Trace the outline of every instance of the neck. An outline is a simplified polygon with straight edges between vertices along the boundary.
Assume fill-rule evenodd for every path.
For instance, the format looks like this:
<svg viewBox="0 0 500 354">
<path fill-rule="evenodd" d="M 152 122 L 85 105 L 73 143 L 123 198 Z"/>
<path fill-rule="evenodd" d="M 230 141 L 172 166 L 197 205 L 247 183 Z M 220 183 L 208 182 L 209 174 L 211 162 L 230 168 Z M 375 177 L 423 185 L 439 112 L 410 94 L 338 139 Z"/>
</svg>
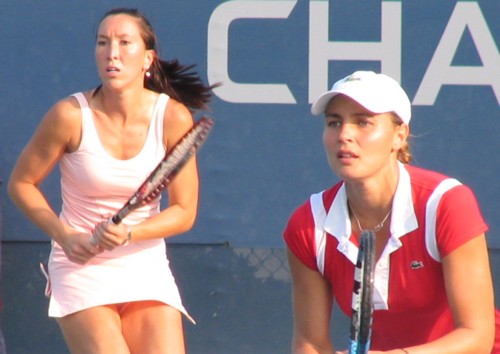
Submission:
<svg viewBox="0 0 500 354">
<path fill-rule="evenodd" d="M 369 231 L 377 232 L 381 230 L 385 224 L 385 223 L 389 217 L 392 211 L 391 207 L 383 219 L 377 224 L 372 227 L 371 226 L 365 227 L 362 226 L 361 222 L 353 208 L 350 205 L 349 200 L 346 202 L 348 203 L 348 207 L 351 213 L 355 220 L 360 232 L 362 232 L 366 230 L 371 230 Z"/>
<path fill-rule="evenodd" d="M 399 177 L 399 172 L 397 163 L 387 169 L 383 175 L 362 180 L 352 181 L 345 181 L 346 193 L 349 207 L 353 221 L 361 230 L 368 229 L 373 229 L 381 224 L 380 229 L 389 217 L 391 211 L 393 198 L 396 191 Z"/>
<path fill-rule="evenodd" d="M 146 91 L 142 89 L 140 90 L 135 90 L 121 91 L 119 92 L 102 87 L 97 98 L 101 109 L 110 117 L 121 117 L 121 119 L 127 120 L 131 116 L 135 116 L 137 112 L 137 109 L 142 109 L 143 105 L 142 103 L 146 100 Z"/>
</svg>

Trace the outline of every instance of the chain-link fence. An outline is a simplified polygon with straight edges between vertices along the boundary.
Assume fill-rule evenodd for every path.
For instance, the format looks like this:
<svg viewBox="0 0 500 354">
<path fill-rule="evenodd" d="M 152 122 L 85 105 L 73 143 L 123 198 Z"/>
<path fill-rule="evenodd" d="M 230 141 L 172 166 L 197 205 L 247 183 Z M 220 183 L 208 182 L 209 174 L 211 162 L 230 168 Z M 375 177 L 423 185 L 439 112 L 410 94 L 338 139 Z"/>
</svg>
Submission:
<svg viewBox="0 0 500 354">
<path fill-rule="evenodd" d="M 290 279 L 289 269 L 286 254 L 283 249 L 257 248 L 235 248 L 234 251 L 238 256 L 247 260 L 249 266 L 256 270 L 254 273 L 255 278 L 263 280 L 271 279 L 288 282 Z"/>
</svg>

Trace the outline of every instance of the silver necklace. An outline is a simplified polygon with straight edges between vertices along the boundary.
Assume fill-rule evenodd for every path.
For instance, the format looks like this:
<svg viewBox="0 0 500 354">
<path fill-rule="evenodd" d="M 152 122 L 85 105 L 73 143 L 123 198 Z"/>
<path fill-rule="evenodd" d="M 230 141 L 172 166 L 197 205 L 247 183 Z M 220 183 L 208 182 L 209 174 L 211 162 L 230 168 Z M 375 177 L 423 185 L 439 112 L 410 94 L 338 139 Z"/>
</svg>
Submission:
<svg viewBox="0 0 500 354">
<path fill-rule="evenodd" d="M 370 231 L 376 232 L 380 231 L 386 221 L 391 213 L 392 209 L 392 206 L 391 208 L 387 214 L 380 223 L 375 226 L 374 228 L 369 230 Z M 348 206 L 352 213 L 354 217 L 361 232 L 365 231 L 366 230 L 362 228 L 359 220 L 356 214 L 350 204 L 348 200 L 347 202 Z"/>
</svg>

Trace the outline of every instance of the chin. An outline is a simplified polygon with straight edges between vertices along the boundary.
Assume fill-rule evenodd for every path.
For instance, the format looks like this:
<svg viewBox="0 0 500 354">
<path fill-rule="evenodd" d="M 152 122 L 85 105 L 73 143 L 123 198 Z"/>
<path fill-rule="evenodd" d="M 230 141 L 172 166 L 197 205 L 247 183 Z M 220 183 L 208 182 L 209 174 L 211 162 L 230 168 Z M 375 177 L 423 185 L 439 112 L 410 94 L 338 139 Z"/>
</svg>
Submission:
<svg viewBox="0 0 500 354">
<path fill-rule="evenodd" d="M 360 171 L 350 166 L 344 166 L 339 168 L 338 166 L 331 166 L 331 167 L 333 171 L 341 180 L 348 181 L 354 181 L 362 179 L 363 177 L 360 173 Z"/>
</svg>

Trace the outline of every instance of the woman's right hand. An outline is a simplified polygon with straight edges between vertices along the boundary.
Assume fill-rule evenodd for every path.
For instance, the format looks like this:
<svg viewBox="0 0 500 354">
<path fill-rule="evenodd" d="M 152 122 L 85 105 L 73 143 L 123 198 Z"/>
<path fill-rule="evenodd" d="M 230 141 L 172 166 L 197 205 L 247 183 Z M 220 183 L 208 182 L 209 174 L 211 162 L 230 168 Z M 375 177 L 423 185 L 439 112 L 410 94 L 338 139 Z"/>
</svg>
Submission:
<svg viewBox="0 0 500 354">
<path fill-rule="evenodd" d="M 97 245 L 92 243 L 91 240 L 92 236 L 87 233 L 79 232 L 74 230 L 57 240 L 57 242 L 62 248 L 65 254 L 70 261 L 81 265 L 85 264 L 96 255 L 104 251 Z"/>
</svg>

